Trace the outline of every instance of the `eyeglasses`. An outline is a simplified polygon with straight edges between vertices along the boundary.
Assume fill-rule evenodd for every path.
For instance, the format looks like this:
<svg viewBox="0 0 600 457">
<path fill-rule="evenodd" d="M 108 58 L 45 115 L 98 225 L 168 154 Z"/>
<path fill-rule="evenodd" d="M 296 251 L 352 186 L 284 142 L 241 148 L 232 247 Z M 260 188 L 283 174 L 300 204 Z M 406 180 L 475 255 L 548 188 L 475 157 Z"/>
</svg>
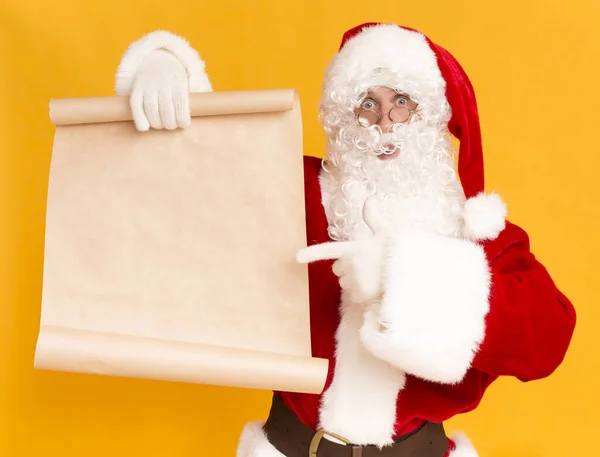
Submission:
<svg viewBox="0 0 600 457">
<path fill-rule="evenodd" d="M 386 113 L 393 123 L 406 123 L 416 111 L 418 104 L 409 97 L 400 93 L 394 101 L 394 106 Z M 383 113 L 379 109 L 377 103 L 371 99 L 367 97 L 355 111 L 357 120 L 360 125 L 364 127 L 369 127 L 378 124 L 380 121 Z"/>
</svg>

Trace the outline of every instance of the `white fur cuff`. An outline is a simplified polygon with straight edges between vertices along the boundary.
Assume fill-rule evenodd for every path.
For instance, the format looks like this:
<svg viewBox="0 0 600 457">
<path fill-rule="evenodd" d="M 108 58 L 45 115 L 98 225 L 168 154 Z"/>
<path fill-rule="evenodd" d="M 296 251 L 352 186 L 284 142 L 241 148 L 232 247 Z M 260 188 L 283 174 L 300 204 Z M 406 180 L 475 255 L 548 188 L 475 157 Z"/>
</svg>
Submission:
<svg viewBox="0 0 600 457">
<path fill-rule="evenodd" d="M 485 254 L 481 246 L 469 241 L 416 231 L 408 231 L 392 240 L 384 264 L 383 299 L 367 311 L 361 333 L 361 338 L 366 348 L 377 357 L 412 375 L 435 382 L 458 383 L 464 376 L 485 333 L 485 317 L 489 308 L 490 271 Z"/>
<path fill-rule="evenodd" d="M 134 79 L 142 60 L 156 50 L 165 50 L 170 52 L 179 59 L 185 68 L 189 78 L 190 92 L 212 92 L 212 87 L 205 70 L 205 64 L 196 50 L 192 48 L 186 40 L 168 31 L 155 31 L 132 43 L 123 56 L 117 71 L 115 88 L 117 95 L 130 95 Z"/>
<path fill-rule="evenodd" d="M 263 429 L 264 421 L 255 421 L 245 425 L 240 437 L 236 453 L 236 457 L 286 457 L 270 443 Z"/>
</svg>

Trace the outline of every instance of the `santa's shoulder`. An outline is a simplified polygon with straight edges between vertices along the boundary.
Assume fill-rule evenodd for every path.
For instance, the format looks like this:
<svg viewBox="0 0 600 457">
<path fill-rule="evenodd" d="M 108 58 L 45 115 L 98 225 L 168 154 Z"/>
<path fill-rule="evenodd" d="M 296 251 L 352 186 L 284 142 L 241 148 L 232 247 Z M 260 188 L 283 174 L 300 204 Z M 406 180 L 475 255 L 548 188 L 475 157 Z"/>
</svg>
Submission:
<svg viewBox="0 0 600 457">
<path fill-rule="evenodd" d="M 323 170 L 323 159 L 315 156 L 303 155 L 303 163 L 305 180 L 306 184 L 311 183 L 317 184 L 319 180 L 320 175 Z"/>
<path fill-rule="evenodd" d="M 307 154 L 303 155 L 303 161 L 305 169 L 309 169 L 318 174 L 319 172 L 322 168 L 322 163 L 323 159 L 315 156 L 305 155 Z"/>
</svg>

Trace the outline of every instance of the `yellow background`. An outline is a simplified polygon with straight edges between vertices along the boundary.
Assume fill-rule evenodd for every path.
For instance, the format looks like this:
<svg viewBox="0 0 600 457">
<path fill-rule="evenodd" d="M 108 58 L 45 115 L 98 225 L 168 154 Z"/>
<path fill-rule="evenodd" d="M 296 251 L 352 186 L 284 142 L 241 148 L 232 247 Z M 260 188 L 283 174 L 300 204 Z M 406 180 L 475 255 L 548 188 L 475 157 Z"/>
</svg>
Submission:
<svg viewBox="0 0 600 457">
<path fill-rule="evenodd" d="M 186 36 L 206 60 L 216 90 L 297 87 L 301 93 L 307 154 L 323 155 L 323 141 L 316 114 L 323 69 L 338 46 L 343 30 L 367 20 L 394 21 L 420 29 L 452 51 L 469 73 L 478 93 L 486 153 L 488 188 L 498 190 L 508 202 L 511 218 L 529 231 L 535 252 L 576 305 L 579 320 L 573 344 L 564 364 L 550 379 L 528 384 L 505 379 L 492 387 L 478 411 L 452 420 L 447 428 L 465 430 L 479 449 L 481 457 L 567 457 L 600 455 L 596 437 L 600 424 L 598 333 L 600 328 L 598 274 L 600 214 L 598 203 L 600 137 L 598 79 L 600 8 L 599 0 L 484 2 L 480 0 L 463 0 L 430 2 L 383 0 L 370 4 L 356 0 L 300 1 L 260 0 L 185 1 L 65 0 L 3 0 L 0 4 L 0 264 L 0 456 L 121 457 L 162 457 L 233 456 L 239 432 L 244 422 L 265 417 L 269 393 L 225 388 L 33 371 L 32 364 L 39 320 L 46 189 L 53 135 L 47 107 L 51 97 L 112 95 L 114 69 L 129 42 L 159 27 Z"/>
</svg>

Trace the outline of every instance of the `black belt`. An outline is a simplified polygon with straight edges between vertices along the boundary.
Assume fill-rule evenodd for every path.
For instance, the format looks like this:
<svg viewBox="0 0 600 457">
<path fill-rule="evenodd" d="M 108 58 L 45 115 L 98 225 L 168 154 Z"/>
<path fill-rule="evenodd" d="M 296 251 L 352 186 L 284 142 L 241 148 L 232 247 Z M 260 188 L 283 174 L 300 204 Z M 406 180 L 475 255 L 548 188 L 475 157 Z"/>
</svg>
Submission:
<svg viewBox="0 0 600 457">
<path fill-rule="evenodd" d="M 287 457 L 442 457 L 447 453 L 449 443 L 442 423 L 427 422 L 420 428 L 410 433 L 397 438 L 393 443 L 382 448 L 372 445 L 365 446 L 352 444 L 340 436 L 321 430 L 314 431 L 303 423 L 284 403 L 279 394 L 274 394 L 269 416 L 264 426 L 264 430 L 270 443 L 278 450 Z M 348 444 L 340 444 L 323 438 L 325 434 L 338 439 Z"/>
</svg>

